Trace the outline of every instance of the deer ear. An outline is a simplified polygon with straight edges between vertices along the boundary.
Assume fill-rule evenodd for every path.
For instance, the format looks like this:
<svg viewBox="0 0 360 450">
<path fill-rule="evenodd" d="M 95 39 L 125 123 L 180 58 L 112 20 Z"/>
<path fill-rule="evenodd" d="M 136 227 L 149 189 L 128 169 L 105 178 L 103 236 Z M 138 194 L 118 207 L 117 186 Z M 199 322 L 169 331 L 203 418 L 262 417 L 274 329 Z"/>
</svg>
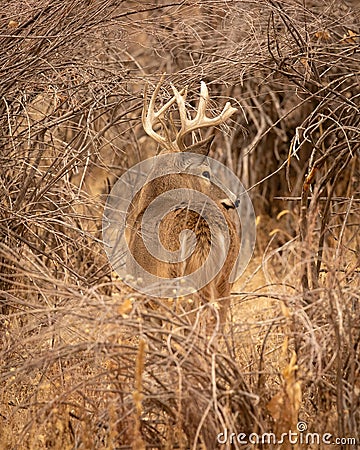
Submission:
<svg viewBox="0 0 360 450">
<path fill-rule="evenodd" d="M 195 153 L 206 156 L 208 155 L 215 136 L 213 133 L 212 135 L 207 138 L 200 141 L 186 148 L 186 152 L 190 152 Z"/>
</svg>

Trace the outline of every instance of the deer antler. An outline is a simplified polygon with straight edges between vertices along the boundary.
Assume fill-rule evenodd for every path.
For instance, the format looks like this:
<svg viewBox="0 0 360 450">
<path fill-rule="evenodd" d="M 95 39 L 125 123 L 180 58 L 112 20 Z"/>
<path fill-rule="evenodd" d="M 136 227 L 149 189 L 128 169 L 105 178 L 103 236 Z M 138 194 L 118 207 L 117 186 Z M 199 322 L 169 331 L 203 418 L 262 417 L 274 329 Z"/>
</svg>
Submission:
<svg viewBox="0 0 360 450">
<path fill-rule="evenodd" d="M 208 89 L 205 82 L 201 81 L 201 85 L 200 96 L 197 113 L 194 119 L 187 118 L 187 112 L 185 103 L 187 94 L 187 86 L 179 91 L 171 84 L 174 96 L 155 113 L 155 101 L 160 89 L 164 77 L 163 75 L 155 89 L 148 105 L 147 104 L 147 93 L 145 89 L 145 99 L 142 117 L 143 126 L 146 133 L 162 146 L 172 151 L 186 151 L 184 140 L 186 135 L 198 129 L 215 126 L 225 122 L 237 109 L 231 106 L 230 102 L 227 102 L 219 116 L 212 118 L 206 117 L 206 110 L 209 100 L 209 96 Z M 169 133 L 164 137 L 155 132 L 153 128 L 155 124 L 161 121 L 166 111 L 176 102 L 178 106 L 181 124 L 181 128 L 173 142 L 169 137 Z"/>
<path fill-rule="evenodd" d="M 206 117 L 206 110 L 209 100 L 209 96 L 208 89 L 205 82 L 201 81 L 201 85 L 200 96 L 197 113 L 194 119 L 188 119 L 185 103 L 186 96 L 182 95 L 172 84 L 171 86 L 178 105 L 181 124 L 181 128 L 176 137 L 176 144 L 180 150 L 185 150 L 184 139 L 186 135 L 195 130 L 218 125 L 225 122 L 231 115 L 237 111 L 237 109 L 231 106 L 230 102 L 227 102 L 219 116 L 212 118 Z"/>
<path fill-rule="evenodd" d="M 153 93 L 148 106 L 147 101 L 147 84 L 145 88 L 144 99 L 144 107 L 142 113 L 142 122 L 145 132 L 157 142 L 167 148 L 171 149 L 173 148 L 173 144 L 168 136 L 164 137 L 155 132 L 153 128 L 158 122 L 160 122 L 164 114 L 176 101 L 176 97 L 172 97 L 166 104 L 161 107 L 159 111 L 155 112 L 155 102 L 164 78 L 163 74 Z M 187 86 L 181 90 L 180 95 L 183 95 L 186 99 Z"/>
</svg>

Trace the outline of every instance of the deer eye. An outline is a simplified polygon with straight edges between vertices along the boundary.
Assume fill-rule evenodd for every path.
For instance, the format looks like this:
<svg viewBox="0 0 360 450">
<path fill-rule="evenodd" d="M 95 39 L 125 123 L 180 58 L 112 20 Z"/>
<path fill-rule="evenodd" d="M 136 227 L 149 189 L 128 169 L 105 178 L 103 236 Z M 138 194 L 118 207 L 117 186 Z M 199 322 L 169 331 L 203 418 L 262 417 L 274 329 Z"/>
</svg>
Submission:
<svg viewBox="0 0 360 450">
<path fill-rule="evenodd" d="M 209 171 L 204 171 L 203 173 L 202 171 L 202 176 L 206 178 L 210 179 L 210 175 Z"/>
</svg>

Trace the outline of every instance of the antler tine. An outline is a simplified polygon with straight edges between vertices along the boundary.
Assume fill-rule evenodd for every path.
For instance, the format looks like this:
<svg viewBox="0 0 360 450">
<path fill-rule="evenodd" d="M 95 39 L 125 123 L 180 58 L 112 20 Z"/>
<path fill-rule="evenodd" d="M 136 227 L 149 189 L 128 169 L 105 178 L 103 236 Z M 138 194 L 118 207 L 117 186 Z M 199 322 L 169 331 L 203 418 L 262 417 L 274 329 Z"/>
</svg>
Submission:
<svg viewBox="0 0 360 450">
<path fill-rule="evenodd" d="M 159 122 L 166 111 L 177 101 L 177 97 L 173 97 L 164 105 L 156 112 L 155 109 L 155 105 L 156 99 L 160 90 L 165 74 L 163 74 L 159 82 L 155 88 L 153 93 L 150 99 L 149 106 L 147 103 L 147 85 L 145 86 L 144 97 L 144 107 L 142 113 L 142 119 L 143 127 L 146 133 L 157 142 L 166 147 L 167 148 L 172 148 L 172 143 L 169 137 L 168 133 L 166 133 L 166 137 L 162 136 L 156 132 L 155 132 L 153 128 L 155 124 Z M 186 88 L 184 88 L 178 93 L 181 97 L 184 93 L 186 97 Z"/>
<path fill-rule="evenodd" d="M 201 128 L 215 126 L 225 122 L 229 117 L 237 111 L 237 109 L 231 106 L 230 102 L 227 102 L 219 116 L 212 118 L 206 117 L 206 110 L 209 99 L 208 89 L 205 82 L 201 81 L 201 85 L 200 96 L 197 113 L 194 119 L 188 119 L 186 113 L 185 98 L 181 96 L 179 92 L 172 86 L 173 91 L 179 108 L 181 124 L 181 129 L 176 138 L 176 142 L 179 149 L 184 149 L 184 137 L 191 132 Z"/>
<path fill-rule="evenodd" d="M 188 86 L 185 87 L 183 95 L 182 92 L 183 90 L 179 92 L 175 87 L 175 86 L 171 84 L 172 89 L 178 106 L 181 125 L 181 129 L 177 134 L 175 142 L 176 145 L 179 150 L 184 150 L 184 145 L 183 140 L 177 138 L 181 135 L 182 131 L 188 120 L 187 115 L 185 101 L 187 96 L 187 92 Z"/>
<path fill-rule="evenodd" d="M 197 122 L 198 121 L 201 121 L 201 117 L 205 117 L 207 105 L 209 101 L 209 94 L 208 89 L 205 83 L 206 82 L 201 81 L 200 97 L 199 99 L 198 110 L 195 118 Z"/>
<path fill-rule="evenodd" d="M 177 101 L 176 97 L 172 97 L 166 104 L 162 106 L 158 112 L 155 114 L 159 117 L 161 117 L 168 108 Z M 189 87 L 185 86 L 179 93 L 179 94 L 181 97 L 182 95 L 185 100 L 187 93 L 187 88 Z"/>
<path fill-rule="evenodd" d="M 155 88 L 148 105 L 147 98 L 147 92 L 148 84 L 145 85 L 144 96 L 144 105 L 142 113 L 142 121 L 143 127 L 146 133 L 157 142 L 161 144 L 166 144 L 165 138 L 160 135 L 153 130 L 153 127 L 158 120 L 158 118 L 154 110 L 155 106 L 155 101 L 160 89 L 162 83 L 165 75 L 162 75 L 161 79 Z"/>
</svg>

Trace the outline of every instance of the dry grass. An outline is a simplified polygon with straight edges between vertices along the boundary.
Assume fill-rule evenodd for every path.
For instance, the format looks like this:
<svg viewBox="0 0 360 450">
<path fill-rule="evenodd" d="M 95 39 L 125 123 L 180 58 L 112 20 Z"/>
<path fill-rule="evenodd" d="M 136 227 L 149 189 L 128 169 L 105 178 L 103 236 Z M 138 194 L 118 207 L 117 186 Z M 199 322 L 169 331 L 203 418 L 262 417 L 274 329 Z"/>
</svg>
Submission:
<svg viewBox="0 0 360 450">
<path fill-rule="evenodd" d="M 360 428 L 359 227 L 359 129 L 359 10 L 355 2 L 287 1 L 132 2 L 67 0 L 60 2 L 38 1 L 33 3 L 1 2 L 0 65 L 0 299 L 1 303 L 0 354 L 0 440 L 2 449 L 142 449 L 249 448 L 239 443 L 218 445 L 215 437 L 224 431 L 247 434 L 295 430 L 298 421 L 306 421 L 309 431 L 347 438 L 358 437 Z M 256 255 L 234 291 L 231 319 L 225 330 L 216 329 L 211 337 L 204 330 L 202 316 L 218 314 L 215 305 L 202 306 L 194 320 L 171 305 L 159 302 L 155 309 L 148 299 L 126 293 L 114 279 L 101 242 L 101 215 L 108 188 L 126 168 L 157 150 L 140 129 L 143 83 L 155 83 L 164 71 L 167 78 L 160 95 L 169 99 L 168 80 L 179 86 L 189 82 L 189 106 L 197 94 L 200 78 L 206 81 L 218 107 L 229 98 L 240 107 L 229 129 L 217 131 L 213 156 L 231 167 L 251 193 L 258 218 Z M 337 448 L 356 449 L 358 444 L 348 441 Z M 308 448 L 328 448 L 323 443 Z M 262 448 L 280 448 L 275 443 Z"/>
</svg>

